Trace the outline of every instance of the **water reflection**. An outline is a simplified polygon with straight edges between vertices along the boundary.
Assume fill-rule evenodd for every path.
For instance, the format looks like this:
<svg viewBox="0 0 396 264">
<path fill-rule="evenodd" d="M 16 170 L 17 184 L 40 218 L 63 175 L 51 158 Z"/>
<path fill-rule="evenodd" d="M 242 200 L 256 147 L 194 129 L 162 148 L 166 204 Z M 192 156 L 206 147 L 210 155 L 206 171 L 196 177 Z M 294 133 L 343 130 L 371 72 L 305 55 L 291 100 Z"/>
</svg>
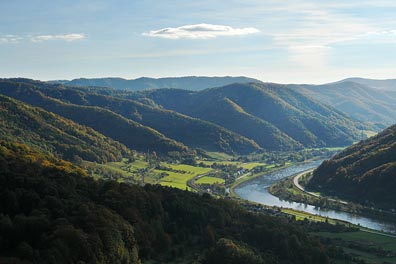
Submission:
<svg viewBox="0 0 396 264">
<path fill-rule="evenodd" d="M 377 230 L 382 230 L 387 232 L 396 233 L 396 226 L 392 224 L 387 223 L 377 220 L 348 213 L 337 211 L 335 210 L 323 209 L 313 206 L 301 203 L 285 201 L 280 200 L 278 197 L 274 196 L 268 192 L 267 188 L 276 182 L 284 178 L 292 175 L 318 166 L 323 160 L 319 160 L 303 164 L 293 166 L 274 172 L 244 183 L 235 189 L 235 193 L 244 199 L 267 205 L 294 209 L 335 219 L 346 221 L 355 224 L 359 224 L 362 226 Z"/>
</svg>

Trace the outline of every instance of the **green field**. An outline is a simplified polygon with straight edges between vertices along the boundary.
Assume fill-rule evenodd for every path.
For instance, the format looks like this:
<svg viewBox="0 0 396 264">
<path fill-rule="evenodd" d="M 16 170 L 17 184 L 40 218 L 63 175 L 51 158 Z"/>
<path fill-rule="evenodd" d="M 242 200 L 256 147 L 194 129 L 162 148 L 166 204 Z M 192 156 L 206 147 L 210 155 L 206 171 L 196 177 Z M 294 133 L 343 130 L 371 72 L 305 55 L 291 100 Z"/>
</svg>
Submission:
<svg viewBox="0 0 396 264">
<path fill-rule="evenodd" d="M 241 167 L 245 169 L 250 170 L 254 168 L 254 167 L 263 166 L 268 166 L 268 165 L 264 163 L 255 162 L 251 162 L 249 163 L 243 163 L 239 165 Z"/>
<path fill-rule="evenodd" d="M 86 162 L 87 165 L 100 169 L 102 172 L 105 171 L 107 175 L 117 175 L 117 181 L 122 182 L 141 182 L 144 174 L 144 183 L 155 184 L 160 184 L 166 186 L 175 187 L 183 190 L 187 189 L 187 181 L 199 175 L 207 173 L 213 169 L 209 168 L 204 168 L 181 164 L 175 164 L 161 163 L 161 166 L 170 169 L 168 170 L 161 170 L 150 168 L 148 163 L 141 158 L 129 163 L 126 158 L 119 162 L 111 162 L 104 164 L 99 164 L 90 162 Z M 93 170 L 92 175 L 96 178 L 101 178 L 100 174 Z M 141 172 L 141 170 L 147 168 L 146 172 Z"/>
<path fill-rule="evenodd" d="M 192 173 L 188 173 L 182 174 L 184 173 L 166 172 L 170 175 L 163 178 L 159 181 L 160 184 L 164 186 L 168 186 L 177 188 L 185 190 L 188 189 L 188 190 L 191 188 L 187 188 L 187 181 L 195 177 L 197 175 Z"/>
<path fill-rule="evenodd" d="M 396 263 L 396 237 L 391 237 L 387 235 L 370 233 L 363 231 L 358 231 L 356 232 L 347 232 L 335 233 L 323 232 L 311 233 L 314 235 L 330 239 L 337 245 L 341 247 L 345 252 L 358 257 L 362 259 L 368 263 Z M 387 251 L 383 254 L 381 254 L 377 251 Z"/>
<path fill-rule="evenodd" d="M 296 217 L 296 220 L 302 220 L 307 219 L 312 221 L 321 222 L 325 222 L 326 220 L 331 224 L 335 224 L 338 222 L 339 224 L 339 221 L 338 221 L 324 217 L 318 215 L 314 215 L 300 211 L 296 211 L 291 209 L 283 208 L 281 211 L 288 214 L 293 215 Z"/>
<path fill-rule="evenodd" d="M 180 164 L 176 164 L 161 162 L 159 167 L 154 168 L 154 166 L 150 167 L 149 163 L 145 160 L 143 156 L 137 156 L 133 162 L 129 162 L 127 158 L 119 162 L 111 162 L 104 164 L 88 163 L 95 168 L 100 168 L 99 172 L 93 168 L 91 171 L 91 175 L 96 178 L 100 178 L 102 172 L 106 174 L 105 178 L 110 179 L 114 179 L 119 182 L 159 184 L 165 186 L 175 187 L 183 190 L 190 189 L 187 185 L 188 181 L 200 175 L 206 174 L 214 170 L 209 168 Z M 211 153 L 212 157 L 222 158 L 223 160 L 211 161 L 204 160 L 202 161 L 198 161 L 198 163 L 202 162 L 207 165 L 211 165 L 215 163 L 227 165 L 234 165 L 245 169 L 250 170 L 258 166 L 264 166 L 268 169 L 272 169 L 277 166 L 273 164 L 267 164 L 263 162 L 249 162 L 243 163 L 240 161 L 234 161 L 224 160 L 225 158 L 231 158 L 231 156 L 219 153 Z M 198 184 L 212 184 L 216 183 L 223 184 L 225 183 L 224 179 L 205 176 L 195 182 Z"/>
<path fill-rule="evenodd" d="M 233 165 L 238 166 L 242 163 L 241 162 L 235 161 L 199 161 L 206 165 L 211 166 L 215 163 L 217 164 L 224 165 Z"/>
<path fill-rule="evenodd" d="M 217 152 L 207 152 L 207 155 L 210 157 L 214 159 L 221 160 L 229 160 L 233 158 L 234 157 L 225 153 Z"/>
<path fill-rule="evenodd" d="M 128 164 L 131 168 L 140 169 L 148 167 L 148 162 L 141 160 L 137 160 L 133 162 Z"/>
<path fill-rule="evenodd" d="M 196 184 L 213 184 L 217 183 L 224 184 L 225 180 L 220 178 L 205 176 L 201 178 L 200 178 L 194 182 L 198 183 Z"/>
<path fill-rule="evenodd" d="M 208 172 L 212 170 L 211 168 L 196 167 L 194 166 L 182 164 L 175 165 L 173 164 L 163 164 L 166 166 L 171 168 L 175 170 L 185 171 L 185 172 L 198 175 L 199 174 L 203 174 Z"/>
<path fill-rule="evenodd" d="M 250 170 L 258 166 L 274 166 L 272 165 L 268 165 L 264 163 L 258 162 L 254 162 L 244 163 L 237 161 L 199 161 L 205 164 L 210 166 L 214 164 L 214 163 L 224 165 L 234 165 L 238 167 L 241 167 L 245 169 Z"/>
<path fill-rule="evenodd" d="M 173 170 L 183 171 L 184 173 L 175 172 L 169 171 L 164 171 L 156 170 L 159 172 L 164 172 L 168 174 L 170 174 L 169 175 L 161 179 L 160 178 L 159 184 L 163 185 L 164 186 L 168 186 L 177 188 L 185 190 L 187 189 L 190 190 L 187 185 L 187 181 L 188 181 L 197 176 L 203 174 L 205 174 L 211 171 L 213 169 L 209 168 L 195 167 L 193 166 L 181 164 L 180 165 L 164 164 L 165 165 L 170 168 L 175 169 Z"/>
</svg>

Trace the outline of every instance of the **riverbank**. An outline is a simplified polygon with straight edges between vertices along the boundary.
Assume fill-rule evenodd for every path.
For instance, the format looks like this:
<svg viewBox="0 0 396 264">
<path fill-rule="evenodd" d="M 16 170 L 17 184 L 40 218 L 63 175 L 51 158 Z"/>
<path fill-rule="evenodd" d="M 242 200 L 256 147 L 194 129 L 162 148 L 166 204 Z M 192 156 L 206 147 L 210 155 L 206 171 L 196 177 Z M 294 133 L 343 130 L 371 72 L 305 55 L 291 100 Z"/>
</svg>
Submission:
<svg viewBox="0 0 396 264">
<path fill-rule="evenodd" d="M 275 167 L 268 170 L 269 171 L 262 172 L 255 174 L 248 173 L 238 178 L 229 188 L 229 196 L 232 198 L 240 198 L 235 192 L 235 188 L 246 182 L 265 176 L 267 174 L 274 172 L 278 170 L 284 169 L 291 166 L 295 165 L 297 163 L 290 163 L 288 164 L 283 165 L 285 166 Z"/>
<path fill-rule="evenodd" d="M 326 203 L 330 203 L 332 201 L 327 201 L 321 206 L 317 206 L 308 204 L 308 199 L 312 199 L 312 197 L 305 194 L 296 188 L 293 184 L 291 176 L 316 167 L 323 161 L 318 160 L 309 163 L 294 165 L 281 169 L 267 173 L 262 177 L 258 177 L 242 184 L 233 189 L 235 196 L 240 198 L 269 206 L 276 206 L 283 209 L 288 208 L 297 211 L 303 212 L 313 216 L 317 215 L 329 219 L 335 219 L 348 222 L 357 225 L 379 231 L 382 230 L 389 233 L 396 233 L 396 226 L 388 221 L 384 221 L 375 216 L 366 217 L 359 214 L 342 211 L 335 209 L 326 209 L 329 207 L 325 207 Z M 290 180 L 288 184 L 296 192 L 303 197 L 301 202 L 293 202 L 286 199 L 281 199 L 275 196 L 268 191 L 268 188 L 278 182 L 284 182 L 288 177 Z M 337 206 L 345 206 L 345 205 L 338 203 Z"/>
<path fill-rule="evenodd" d="M 300 185 L 299 180 L 300 178 L 304 177 L 314 169 L 296 174 L 282 180 L 274 184 L 268 189 L 269 193 L 281 199 L 294 202 L 307 204 L 319 207 L 319 208 L 336 210 L 342 212 L 359 215 L 364 217 L 368 217 L 392 223 L 396 223 L 396 215 L 395 213 L 373 208 L 369 208 L 362 205 L 341 200 L 333 197 L 321 196 L 320 194 L 306 191 L 304 187 Z"/>
<path fill-rule="evenodd" d="M 230 197 L 235 198 L 239 198 L 237 194 L 235 193 L 235 189 L 242 184 L 256 179 L 260 177 L 262 177 L 266 175 L 289 167 L 299 165 L 306 164 L 319 160 L 321 160 L 325 157 L 317 157 L 312 159 L 311 159 L 301 162 L 297 162 L 293 163 L 289 162 L 282 166 L 271 168 L 269 170 L 255 174 L 250 175 L 250 173 L 248 173 L 238 178 L 229 188 L 229 193 Z"/>
</svg>

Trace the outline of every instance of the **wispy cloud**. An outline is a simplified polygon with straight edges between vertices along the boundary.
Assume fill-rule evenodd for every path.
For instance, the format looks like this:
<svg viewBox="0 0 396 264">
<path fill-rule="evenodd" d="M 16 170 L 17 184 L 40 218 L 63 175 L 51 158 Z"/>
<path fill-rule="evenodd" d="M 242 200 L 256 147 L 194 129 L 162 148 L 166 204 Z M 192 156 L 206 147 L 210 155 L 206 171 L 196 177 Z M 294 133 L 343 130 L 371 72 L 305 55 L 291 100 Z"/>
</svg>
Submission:
<svg viewBox="0 0 396 264">
<path fill-rule="evenodd" d="M 86 38 L 85 34 L 55 34 L 53 35 L 41 35 L 33 36 L 29 35 L 25 36 L 15 35 L 6 35 L 0 36 L 0 44 L 16 44 L 24 41 L 28 41 L 30 40 L 31 42 L 38 43 L 53 40 L 61 40 L 70 42 L 84 39 Z"/>
<path fill-rule="evenodd" d="M 85 34 L 59 34 L 55 35 L 43 35 L 35 36 L 30 38 L 31 41 L 36 43 L 53 40 L 62 40 L 70 42 L 84 39 L 86 38 Z"/>
<path fill-rule="evenodd" d="M 3 35 L 5 36 L 0 36 L 0 44 L 7 44 L 11 43 L 12 44 L 19 43 L 19 42 L 22 38 L 20 36 L 14 35 Z"/>
<path fill-rule="evenodd" d="M 157 30 L 153 30 L 142 34 L 145 36 L 162 38 L 171 39 L 208 39 L 225 36 L 239 36 L 244 35 L 255 34 L 261 32 L 256 28 L 251 27 L 243 28 L 234 28 L 229 26 L 208 24 L 201 24 L 187 25 L 183 26 L 174 28 L 165 28 Z"/>
<path fill-rule="evenodd" d="M 308 1 L 296 1 L 300 4 L 304 4 L 302 8 L 293 7 L 282 5 L 278 6 L 282 12 L 287 12 L 291 18 L 292 16 L 295 24 L 291 27 L 287 27 L 277 32 L 272 32 L 268 34 L 273 40 L 275 45 L 287 49 L 289 54 L 289 59 L 294 63 L 305 68 L 319 69 L 325 69 L 329 67 L 328 60 L 329 56 L 333 51 L 337 44 L 350 42 L 361 39 L 368 32 L 376 31 L 376 27 L 361 19 L 344 12 L 334 9 L 325 7 L 319 3 Z"/>
</svg>

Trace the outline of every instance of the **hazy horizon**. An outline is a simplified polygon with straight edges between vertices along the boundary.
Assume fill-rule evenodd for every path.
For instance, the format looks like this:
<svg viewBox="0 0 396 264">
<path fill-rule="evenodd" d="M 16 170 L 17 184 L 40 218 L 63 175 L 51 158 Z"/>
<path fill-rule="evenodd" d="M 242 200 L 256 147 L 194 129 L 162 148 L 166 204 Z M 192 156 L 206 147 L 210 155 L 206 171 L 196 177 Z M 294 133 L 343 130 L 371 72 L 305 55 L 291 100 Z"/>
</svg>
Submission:
<svg viewBox="0 0 396 264">
<path fill-rule="evenodd" d="M 271 81 L 263 80 L 249 76 L 237 75 L 233 76 L 229 75 L 218 76 L 198 75 L 184 75 L 182 76 L 162 76 L 158 77 L 146 76 L 139 76 L 135 78 L 122 77 L 118 76 L 113 76 L 91 77 L 78 77 L 66 79 L 40 79 L 32 78 L 24 76 L 0 77 L 0 79 L 24 78 L 47 82 L 56 81 L 70 81 L 78 79 L 108 79 L 106 78 L 117 79 L 134 80 L 144 78 L 160 79 L 167 78 L 175 78 L 198 77 L 218 78 L 227 77 L 232 77 L 234 78 L 243 77 L 255 79 L 264 83 L 292 84 L 301 84 L 316 85 L 320 85 L 334 83 L 348 79 L 363 79 L 383 81 L 390 80 L 396 80 L 396 78 L 382 78 L 384 79 L 376 78 L 369 78 L 358 76 L 352 76 L 341 79 L 329 81 L 330 82 L 319 82 L 315 83 L 311 82 L 299 82 L 301 83 L 295 82 L 275 82 Z"/>
<path fill-rule="evenodd" d="M 396 3 L 392 1 L 327 1 L 291 0 L 282 2 L 269 0 L 229 1 L 204 1 L 190 3 L 182 1 L 157 2 L 150 0 L 136 2 L 123 0 L 111 1 L 51 1 L 47 0 L 31 1 L 16 0 L 1 2 L 0 33 L 0 57 L 3 66 L 0 70 L 1 77 L 23 77 L 42 80 L 52 80 L 117 76 L 128 79 L 148 76 L 156 78 L 174 76 L 247 76 L 267 82 L 286 83 L 326 83 L 355 76 L 377 79 L 386 79 L 396 77 L 396 68 L 393 64 L 396 58 L 396 22 L 393 17 L 396 10 Z"/>
</svg>

